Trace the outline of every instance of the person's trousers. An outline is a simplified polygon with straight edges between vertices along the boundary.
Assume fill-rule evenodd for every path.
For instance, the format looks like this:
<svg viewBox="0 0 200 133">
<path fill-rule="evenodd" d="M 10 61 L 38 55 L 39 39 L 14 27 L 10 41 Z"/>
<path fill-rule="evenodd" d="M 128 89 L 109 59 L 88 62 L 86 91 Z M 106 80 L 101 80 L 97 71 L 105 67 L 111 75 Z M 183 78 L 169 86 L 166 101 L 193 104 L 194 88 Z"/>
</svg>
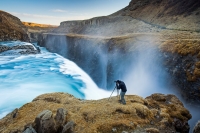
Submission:
<svg viewBox="0 0 200 133">
<path fill-rule="evenodd" d="M 124 97 L 126 92 L 122 92 L 122 90 L 120 94 L 122 104 L 126 104 L 125 98 Z"/>
</svg>

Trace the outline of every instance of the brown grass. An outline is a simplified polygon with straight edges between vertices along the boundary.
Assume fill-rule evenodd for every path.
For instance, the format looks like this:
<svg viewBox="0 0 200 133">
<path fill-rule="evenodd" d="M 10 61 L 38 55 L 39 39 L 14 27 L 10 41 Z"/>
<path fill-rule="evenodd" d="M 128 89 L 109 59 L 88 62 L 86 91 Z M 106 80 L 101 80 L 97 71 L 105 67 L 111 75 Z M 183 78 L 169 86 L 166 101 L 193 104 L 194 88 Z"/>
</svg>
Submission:
<svg viewBox="0 0 200 133">
<path fill-rule="evenodd" d="M 150 96 L 146 99 L 135 95 L 130 96 L 126 96 L 127 105 L 123 105 L 118 103 L 118 97 L 113 97 L 109 102 L 108 99 L 96 100 L 85 100 L 83 101 L 75 98 L 71 95 L 62 93 L 54 93 L 50 94 L 45 94 L 38 97 L 33 100 L 33 102 L 23 105 L 19 110 L 16 118 L 14 119 L 8 116 L 0 121 L 0 132 L 4 126 L 7 128 L 3 130 L 3 133 L 6 133 L 10 131 L 19 129 L 23 130 L 23 126 L 33 122 L 35 118 L 38 114 L 44 110 L 51 110 L 53 113 L 55 115 L 58 108 L 65 108 L 68 112 L 67 119 L 68 121 L 72 120 L 76 123 L 75 130 L 77 132 L 92 133 L 90 132 L 108 133 L 112 132 L 113 128 L 117 130 L 117 133 L 121 133 L 123 131 L 132 131 L 137 128 L 137 124 L 141 127 L 149 125 L 151 121 L 155 121 L 155 116 L 160 114 L 160 122 L 158 121 L 157 125 L 165 125 L 172 122 L 171 120 L 175 117 L 184 120 L 190 119 L 189 116 L 189 112 L 180 104 L 174 104 L 175 102 L 171 106 L 167 105 L 163 102 L 153 100 Z M 156 103 L 160 108 L 160 112 L 158 109 L 151 106 Z M 168 96 L 162 95 L 162 97 L 166 97 L 166 99 L 169 99 Z M 174 97 L 170 95 L 171 99 Z M 8 122 L 8 120 L 11 121 L 13 122 Z"/>
<path fill-rule="evenodd" d="M 187 69 L 185 72 L 187 76 L 187 80 L 190 81 L 196 81 L 199 77 L 200 79 L 200 62 L 199 64 L 200 56 L 200 38 L 199 34 L 192 35 L 188 34 L 184 35 L 185 34 L 180 34 L 173 36 L 169 36 L 165 37 L 166 40 L 159 46 L 162 51 L 171 53 L 176 54 L 178 54 L 182 56 L 189 56 L 189 55 L 197 59 L 195 63 L 194 61 L 195 67 L 191 74 L 190 66 L 191 68 L 191 64 L 184 63 L 186 64 Z"/>
</svg>

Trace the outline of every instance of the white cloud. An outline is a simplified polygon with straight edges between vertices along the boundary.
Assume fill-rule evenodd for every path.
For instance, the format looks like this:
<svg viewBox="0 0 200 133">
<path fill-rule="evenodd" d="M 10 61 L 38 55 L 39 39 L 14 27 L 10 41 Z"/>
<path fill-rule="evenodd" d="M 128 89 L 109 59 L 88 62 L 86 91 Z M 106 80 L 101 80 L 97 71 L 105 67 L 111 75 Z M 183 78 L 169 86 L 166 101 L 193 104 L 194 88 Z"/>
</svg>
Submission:
<svg viewBox="0 0 200 133">
<path fill-rule="evenodd" d="M 65 10 L 59 9 L 55 9 L 51 11 L 56 12 L 65 13 L 69 11 Z"/>
</svg>

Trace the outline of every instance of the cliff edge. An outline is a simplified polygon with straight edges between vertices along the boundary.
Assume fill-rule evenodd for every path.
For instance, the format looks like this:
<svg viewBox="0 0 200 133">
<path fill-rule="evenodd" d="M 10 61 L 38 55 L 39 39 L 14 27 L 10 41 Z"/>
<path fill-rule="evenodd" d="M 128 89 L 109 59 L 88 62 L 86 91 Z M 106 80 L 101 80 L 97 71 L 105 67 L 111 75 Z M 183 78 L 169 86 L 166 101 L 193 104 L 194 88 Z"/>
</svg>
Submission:
<svg viewBox="0 0 200 133">
<path fill-rule="evenodd" d="M 108 98 L 97 100 L 84 100 L 78 99 L 69 94 L 63 93 L 52 93 L 48 94 L 44 94 L 37 97 L 31 102 L 24 105 L 20 108 L 15 110 L 2 119 L 0 121 L 0 133 L 19 133 L 27 131 L 38 132 L 38 133 L 43 132 L 49 133 L 52 132 L 67 132 L 90 133 L 94 132 L 103 133 L 109 133 L 113 132 L 117 133 L 126 132 L 135 132 L 133 133 L 146 132 L 154 133 L 163 132 L 189 132 L 188 120 L 191 119 L 191 115 L 181 102 L 175 95 L 153 94 L 145 99 L 139 96 L 135 95 L 129 95 L 125 96 L 127 103 L 128 104 L 124 105 L 118 103 L 118 97 L 111 97 L 110 101 Z"/>
</svg>

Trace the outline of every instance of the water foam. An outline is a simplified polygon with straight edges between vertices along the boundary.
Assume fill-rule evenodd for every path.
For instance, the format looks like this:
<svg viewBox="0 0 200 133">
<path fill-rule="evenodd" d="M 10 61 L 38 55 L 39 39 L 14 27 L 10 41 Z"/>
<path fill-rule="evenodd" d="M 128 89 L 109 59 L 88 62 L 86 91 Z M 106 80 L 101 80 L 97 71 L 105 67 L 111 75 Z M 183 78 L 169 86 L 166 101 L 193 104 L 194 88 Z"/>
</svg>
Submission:
<svg viewBox="0 0 200 133">
<path fill-rule="evenodd" d="M 69 60 L 64 58 L 57 54 L 48 52 L 45 48 L 41 48 L 41 54 L 33 55 L 20 55 L 0 56 L 0 95 L 1 99 L 0 104 L 0 119 L 6 114 L 16 108 L 18 108 L 25 103 L 29 102 L 37 96 L 41 94 L 55 92 L 64 92 L 69 93 L 73 95 L 78 98 L 87 99 L 98 99 L 108 97 L 110 93 L 100 89 L 97 86 L 89 76 L 80 68 L 76 64 Z M 11 42 L 7 42 L 11 45 Z"/>
</svg>

